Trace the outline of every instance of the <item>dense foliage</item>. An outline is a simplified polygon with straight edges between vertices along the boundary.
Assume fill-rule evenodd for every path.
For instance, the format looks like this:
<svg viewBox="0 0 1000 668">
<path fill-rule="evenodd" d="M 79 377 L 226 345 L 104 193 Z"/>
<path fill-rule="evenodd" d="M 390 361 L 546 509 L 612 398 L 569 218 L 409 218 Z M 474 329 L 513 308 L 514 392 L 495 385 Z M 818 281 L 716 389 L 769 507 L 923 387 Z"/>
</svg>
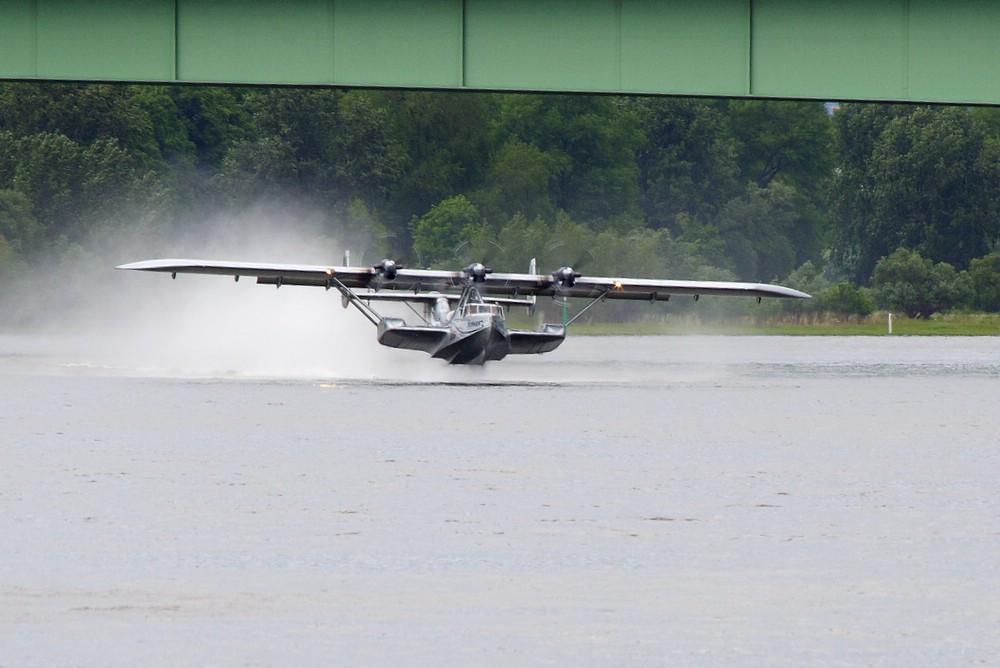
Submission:
<svg viewBox="0 0 1000 668">
<path fill-rule="evenodd" d="M 507 270 L 523 269 L 532 256 L 545 268 L 570 263 L 586 272 L 786 282 L 823 298 L 780 308 L 863 315 L 877 306 L 925 316 L 944 308 L 1000 309 L 1000 117 L 989 109 L 844 104 L 835 114 L 812 102 L 313 89 L 2 83 L 0 87 L 0 290 L 43 258 L 87 258 L 100 267 L 125 259 L 108 250 L 127 237 L 135 247 L 165 251 L 179 239 L 193 239 L 214 220 L 232 220 L 259 208 L 312 222 L 317 239 L 335 259 L 344 245 L 372 258 L 391 255 L 413 266 L 450 266 L 477 258 Z"/>
</svg>

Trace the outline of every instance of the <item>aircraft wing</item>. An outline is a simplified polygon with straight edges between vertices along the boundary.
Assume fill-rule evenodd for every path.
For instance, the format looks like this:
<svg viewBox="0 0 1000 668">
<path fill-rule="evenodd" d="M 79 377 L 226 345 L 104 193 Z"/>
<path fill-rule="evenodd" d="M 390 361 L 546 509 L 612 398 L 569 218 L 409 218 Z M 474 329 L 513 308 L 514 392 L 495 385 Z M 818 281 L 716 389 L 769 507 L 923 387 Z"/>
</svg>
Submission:
<svg viewBox="0 0 1000 668">
<path fill-rule="evenodd" d="M 734 282 L 674 280 L 577 276 L 561 279 L 557 272 L 550 275 L 516 274 L 488 274 L 480 288 L 481 293 L 520 296 L 538 296 L 596 298 L 654 301 L 668 301 L 672 295 L 687 295 L 697 297 L 703 295 L 809 299 L 810 295 L 787 287 L 769 284 Z"/>
<path fill-rule="evenodd" d="M 406 300 L 405 292 L 416 298 L 419 293 L 460 291 L 470 275 L 465 271 L 422 270 L 401 268 L 389 270 L 385 262 L 371 267 L 354 267 L 173 259 L 157 259 L 124 264 L 117 269 L 161 272 L 175 275 L 188 273 L 232 276 L 237 280 L 243 276 L 254 277 L 260 284 L 333 287 L 334 280 L 353 290 L 364 289 L 370 291 L 367 298 L 377 298 L 376 294 L 383 291 L 397 291 L 397 299 Z M 784 286 L 756 283 L 577 276 L 572 270 L 560 270 L 551 274 L 488 273 L 478 277 L 476 286 L 483 295 L 516 299 L 542 296 L 667 301 L 673 295 L 699 296 L 704 295 L 782 298 L 810 298 L 808 294 Z"/>
<path fill-rule="evenodd" d="M 460 290 L 465 280 L 465 274 L 461 272 L 401 269 L 389 273 L 382 264 L 371 267 L 357 267 L 199 260 L 187 259 L 155 259 L 119 265 L 116 269 L 171 273 L 175 278 L 179 274 L 199 274 L 233 276 L 237 281 L 241 277 L 254 277 L 259 284 L 332 287 L 334 278 L 349 289 L 391 290 L 417 292 L 455 290 Z"/>
</svg>

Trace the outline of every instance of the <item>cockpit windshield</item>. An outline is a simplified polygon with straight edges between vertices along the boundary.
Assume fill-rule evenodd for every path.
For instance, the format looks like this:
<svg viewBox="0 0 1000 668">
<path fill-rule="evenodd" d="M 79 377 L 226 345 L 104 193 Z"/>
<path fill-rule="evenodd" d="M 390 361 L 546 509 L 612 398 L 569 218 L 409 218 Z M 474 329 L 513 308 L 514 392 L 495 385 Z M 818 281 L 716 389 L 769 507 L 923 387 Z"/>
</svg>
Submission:
<svg viewBox="0 0 1000 668">
<path fill-rule="evenodd" d="M 502 316 L 503 314 L 501 306 L 497 304 L 477 303 L 472 303 L 464 305 L 463 314 L 464 316 L 475 315 L 485 315 Z"/>
</svg>

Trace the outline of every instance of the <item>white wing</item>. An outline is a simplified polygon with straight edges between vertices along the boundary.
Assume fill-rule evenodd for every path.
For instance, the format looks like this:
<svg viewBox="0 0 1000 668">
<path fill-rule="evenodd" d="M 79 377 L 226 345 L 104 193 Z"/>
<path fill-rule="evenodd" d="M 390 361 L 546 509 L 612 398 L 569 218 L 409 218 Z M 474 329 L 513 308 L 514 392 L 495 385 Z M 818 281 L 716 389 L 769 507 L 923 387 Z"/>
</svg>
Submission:
<svg viewBox="0 0 1000 668">
<path fill-rule="evenodd" d="M 164 272 L 174 275 L 186 273 L 253 277 L 261 284 L 331 287 L 335 279 L 351 290 L 367 289 L 371 298 L 380 298 L 377 293 L 393 290 L 396 299 L 405 300 L 407 291 L 417 300 L 425 298 L 427 292 L 459 292 L 470 278 L 465 271 L 416 270 L 401 268 L 389 274 L 380 267 L 353 267 L 172 259 L 159 259 L 120 265 L 118 269 Z M 666 301 L 673 295 L 699 296 L 704 295 L 807 299 L 810 295 L 784 286 L 757 283 L 594 277 L 555 273 L 548 274 L 487 273 L 477 283 L 478 290 L 485 295 L 514 298 L 549 296 L 657 301 Z"/>
</svg>

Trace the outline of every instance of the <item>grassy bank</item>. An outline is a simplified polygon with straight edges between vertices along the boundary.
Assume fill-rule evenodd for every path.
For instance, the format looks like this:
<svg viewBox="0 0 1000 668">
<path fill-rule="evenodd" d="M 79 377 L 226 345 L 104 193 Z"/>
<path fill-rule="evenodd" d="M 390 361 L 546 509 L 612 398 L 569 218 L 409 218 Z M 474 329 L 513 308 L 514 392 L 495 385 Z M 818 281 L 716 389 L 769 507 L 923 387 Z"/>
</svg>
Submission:
<svg viewBox="0 0 1000 668">
<path fill-rule="evenodd" d="M 605 323 L 595 322 L 574 324 L 571 329 L 574 335 L 673 335 L 696 334 L 735 335 L 845 336 L 888 336 L 888 314 L 880 313 L 863 319 L 840 320 L 830 317 L 818 318 L 808 322 L 773 318 L 721 318 L 712 320 L 688 317 L 651 322 L 621 323 Z M 893 316 L 892 335 L 910 336 L 1000 336 L 1000 314 L 938 314 L 926 320 Z"/>
</svg>

